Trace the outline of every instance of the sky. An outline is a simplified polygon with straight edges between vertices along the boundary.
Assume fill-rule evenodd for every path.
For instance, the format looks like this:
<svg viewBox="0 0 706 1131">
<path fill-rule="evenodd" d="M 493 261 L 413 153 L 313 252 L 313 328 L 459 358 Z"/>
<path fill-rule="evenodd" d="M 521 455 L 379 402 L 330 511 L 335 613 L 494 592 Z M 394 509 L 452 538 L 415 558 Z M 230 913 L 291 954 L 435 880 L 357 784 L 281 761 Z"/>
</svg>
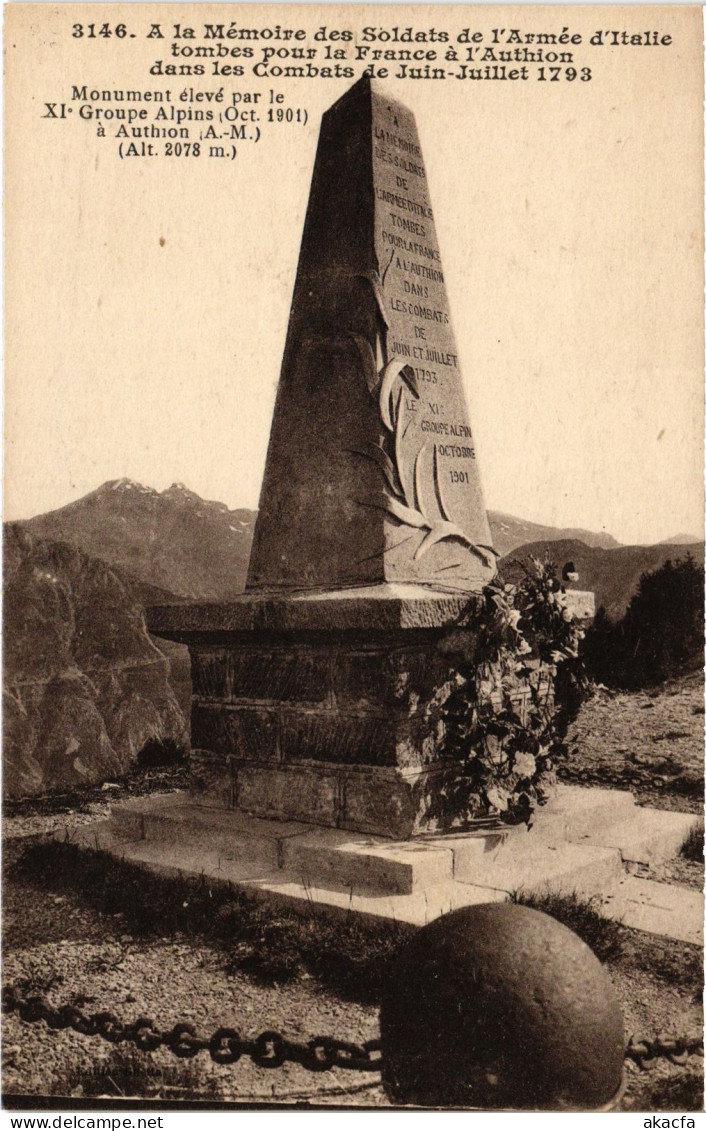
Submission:
<svg viewBox="0 0 706 1131">
<path fill-rule="evenodd" d="M 149 75 L 149 67 L 170 47 L 144 33 L 173 6 L 130 5 L 135 41 L 112 38 L 93 44 L 71 38 L 67 5 L 15 14 L 8 31 L 6 296 L 5 519 L 13 520 L 53 509 L 123 475 L 161 490 L 175 481 L 232 507 L 257 505 L 320 118 L 352 81 L 263 78 L 170 80 Z M 389 88 L 417 117 L 452 316 L 487 506 L 530 520 L 607 531 L 624 543 L 649 542 L 702 531 L 703 312 L 702 249 L 701 14 L 697 8 L 652 8 L 649 20 L 673 41 L 669 47 L 587 48 L 595 28 L 637 28 L 643 9 L 539 9 L 467 8 L 368 9 L 279 9 L 267 15 L 312 33 L 324 23 L 350 28 L 402 26 L 482 29 L 487 41 L 494 26 L 578 31 L 592 79 L 557 82 L 388 81 Z M 80 119 L 71 86 L 139 88 L 256 93 L 306 113 L 306 121 L 263 126 L 260 142 L 239 144 L 236 160 L 119 158 L 114 122 L 100 138 L 95 120 Z M 219 17 L 264 24 L 261 7 L 228 9 Z M 45 102 L 67 103 L 74 113 L 62 122 L 40 116 Z M 192 22 L 200 26 L 218 9 L 201 4 Z"/>
</svg>

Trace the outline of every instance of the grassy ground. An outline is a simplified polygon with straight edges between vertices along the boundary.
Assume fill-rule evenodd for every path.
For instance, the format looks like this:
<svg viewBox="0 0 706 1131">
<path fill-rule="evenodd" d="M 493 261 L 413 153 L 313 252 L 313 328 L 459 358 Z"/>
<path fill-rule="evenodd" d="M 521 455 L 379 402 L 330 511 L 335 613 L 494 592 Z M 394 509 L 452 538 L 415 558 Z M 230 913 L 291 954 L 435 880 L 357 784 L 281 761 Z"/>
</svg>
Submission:
<svg viewBox="0 0 706 1131">
<path fill-rule="evenodd" d="M 41 841 L 20 850 L 13 864 L 6 859 L 8 884 L 8 911 L 12 908 L 10 887 L 24 888 L 23 915 L 11 916 L 5 926 L 5 944 L 9 949 L 25 944 L 28 930 L 27 917 L 33 891 L 53 892 L 63 902 L 69 899 L 107 919 L 118 918 L 130 935 L 148 939 L 176 935 L 192 936 L 222 950 L 225 967 L 245 973 L 268 985 L 285 984 L 307 973 L 343 997 L 365 1003 L 377 1003 L 394 951 L 413 929 L 403 924 L 380 923 L 378 927 L 353 916 L 345 921 L 322 914 L 303 914 L 283 907 L 277 911 L 251 895 L 225 885 L 219 888 L 205 881 L 157 876 L 134 864 L 97 852 L 87 853 L 70 844 Z"/>
</svg>

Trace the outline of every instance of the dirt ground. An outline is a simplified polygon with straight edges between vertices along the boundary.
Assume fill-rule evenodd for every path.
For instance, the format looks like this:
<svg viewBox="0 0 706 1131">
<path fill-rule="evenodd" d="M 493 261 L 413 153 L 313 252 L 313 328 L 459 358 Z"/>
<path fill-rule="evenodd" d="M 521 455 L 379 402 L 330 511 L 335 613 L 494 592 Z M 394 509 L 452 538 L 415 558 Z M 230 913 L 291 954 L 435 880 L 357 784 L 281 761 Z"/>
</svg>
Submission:
<svg viewBox="0 0 706 1131">
<path fill-rule="evenodd" d="M 641 805 L 685 812 L 703 812 L 704 776 L 704 691 L 702 675 L 693 675 L 666 684 L 659 689 L 635 692 L 615 692 L 602 689 L 583 705 L 568 734 L 570 758 L 559 774 L 563 780 L 632 790 Z"/>
<path fill-rule="evenodd" d="M 90 1012 L 110 1008 L 125 1022 L 147 1014 L 163 1029 L 187 1019 L 204 1035 L 225 1024 L 249 1036 L 272 1027 L 299 1041 L 324 1033 L 361 1043 L 377 1036 L 377 1009 L 341 999 L 306 973 L 285 985 L 264 985 L 231 968 L 223 949 L 195 937 L 181 936 L 147 940 L 132 936 L 121 914 L 107 917 L 85 904 L 79 892 L 57 894 L 7 877 L 12 864 L 28 842 L 69 823 L 96 819 L 109 810 L 106 792 L 79 808 L 58 814 L 31 808 L 5 820 L 3 929 L 4 941 L 3 984 L 22 978 L 57 1004 L 70 1001 Z M 67 1031 L 50 1032 L 44 1023 L 28 1024 L 9 1014 L 3 1024 L 3 1079 L 5 1095 L 53 1096 L 59 1111 L 74 1098 L 201 1100 L 206 1107 L 222 1102 L 387 1107 L 378 1076 L 335 1070 L 314 1075 L 291 1063 L 272 1073 L 255 1067 L 246 1057 L 230 1068 L 213 1064 L 205 1053 L 183 1062 L 164 1050 L 146 1054 Z M 584 706 L 572 730 L 572 767 L 568 780 L 634 789 L 641 804 L 700 812 L 703 774 L 703 699 L 699 681 L 688 680 L 657 693 L 617 694 L 602 692 Z M 607 966 L 622 1005 L 627 1035 L 650 1036 L 702 1031 L 702 1010 L 694 947 L 628 931 L 622 956 Z M 648 1074 L 628 1065 L 623 1111 L 693 1110 L 702 1108 L 703 1061 L 693 1057 L 684 1068 L 660 1059 Z M 655 878 L 696 886 L 703 884 L 703 867 L 680 859 L 667 863 Z"/>
<path fill-rule="evenodd" d="M 377 1037 L 377 1009 L 339 1000 L 306 975 L 286 985 L 265 986 L 231 970 L 226 951 L 194 937 L 134 938 L 128 931 L 122 915 L 104 916 L 84 904 L 79 893 L 55 895 L 28 884 L 8 881 L 7 874 L 26 842 L 16 839 L 5 842 L 3 984 L 26 979 L 37 993 L 41 988 L 54 1006 L 70 1001 L 90 1014 L 107 1008 L 126 1022 L 147 1015 L 163 1030 L 188 1020 L 203 1036 L 222 1026 L 235 1027 L 246 1037 L 272 1028 L 299 1042 L 324 1033 L 360 1043 Z M 319 1103 L 384 1105 L 385 1101 L 377 1075 L 333 1070 L 314 1075 L 295 1064 L 287 1064 L 275 1072 L 258 1069 L 246 1056 L 234 1066 L 218 1066 L 204 1053 L 189 1061 L 179 1061 L 167 1049 L 145 1054 L 129 1046 L 112 1046 L 99 1038 L 48 1029 L 44 1023 L 26 1024 L 13 1013 L 3 1020 L 3 1093 L 77 1098 L 137 1096 L 218 1101 L 295 1103 L 305 1099 Z"/>
</svg>

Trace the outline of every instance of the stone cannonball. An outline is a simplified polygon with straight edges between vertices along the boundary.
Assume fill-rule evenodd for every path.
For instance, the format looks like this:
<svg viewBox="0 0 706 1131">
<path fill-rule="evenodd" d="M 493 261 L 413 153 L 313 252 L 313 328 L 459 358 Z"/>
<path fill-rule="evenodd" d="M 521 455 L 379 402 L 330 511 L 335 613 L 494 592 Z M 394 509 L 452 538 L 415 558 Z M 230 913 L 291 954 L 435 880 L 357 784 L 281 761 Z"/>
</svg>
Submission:
<svg viewBox="0 0 706 1131">
<path fill-rule="evenodd" d="M 467 907 L 450 913 L 421 928 L 397 954 L 381 1005 L 380 1021 L 384 1088 L 394 1103 L 433 1106 L 525 1110 L 596 1110 L 611 1103 L 621 1087 L 625 1041 L 621 1010 L 607 974 L 589 947 L 575 933 L 548 915 L 520 905 L 497 903 Z"/>
</svg>

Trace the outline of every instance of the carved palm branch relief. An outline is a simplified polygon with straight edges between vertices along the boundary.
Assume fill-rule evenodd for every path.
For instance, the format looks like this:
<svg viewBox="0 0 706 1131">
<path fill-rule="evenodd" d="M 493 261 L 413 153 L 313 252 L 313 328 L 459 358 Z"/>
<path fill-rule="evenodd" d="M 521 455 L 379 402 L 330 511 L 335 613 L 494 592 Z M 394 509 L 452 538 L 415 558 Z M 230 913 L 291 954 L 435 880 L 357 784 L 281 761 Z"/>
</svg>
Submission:
<svg viewBox="0 0 706 1131">
<path fill-rule="evenodd" d="M 418 400 L 420 394 L 414 368 L 398 356 L 389 357 L 388 340 L 389 324 L 384 295 L 384 281 L 376 270 L 357 276 L 369 282 L 376 301 L 378 320 L 375 349 L 363 335 L 350 335 L 356 345 L 368 389 L 377 402 L 382 431 L 380 444 L 370 444 L 354 453 L 375 462 L 382 472 L 385 482 L 383 509 L 403 525 L 428 532 L 415 551 L 414 560 L 419 561 L 436 543 L 455 539 L 491 568 L 497 553 L 492 547 L 473 543 L 458 524 L 453 520 L 443 497 L 436 444 L 431 445 L 431 477 L 424 472 L 429 446 L 426 442 L 417 453 L 412 469 L 404 465 L 402 441 L 411 422 L 403 425 L 403 400 L 405 389 Z M 424 487 L 431 479 L 432 495 L 430 500 L 424 498 Z"/>
</svg>

